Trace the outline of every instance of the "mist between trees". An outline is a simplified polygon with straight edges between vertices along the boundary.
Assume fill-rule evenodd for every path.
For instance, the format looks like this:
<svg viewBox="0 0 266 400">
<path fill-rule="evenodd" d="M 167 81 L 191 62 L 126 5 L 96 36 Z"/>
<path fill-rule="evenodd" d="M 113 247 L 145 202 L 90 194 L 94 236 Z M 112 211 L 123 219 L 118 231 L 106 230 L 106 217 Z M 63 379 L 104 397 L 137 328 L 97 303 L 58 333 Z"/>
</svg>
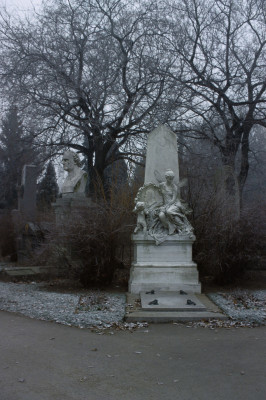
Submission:
<svg viewBox="0 0 266 400">
<path fill-rule="evenodd" d="M 159 123 L 167 123 L 177 135 L 182 174 L 189 177 L 189 184 L 184 193 L 193 208 L 194 223 L 208 224 L 218 228 L 217 215 L 222 216 L 220 223 L 246 218 L 248 209 L 260 210 L 265 219 L 265 126 L 266 81 L 265 74 L 266 48 L 266 3 L 262 0 L 177 0 L 135 1 L 133 6 L 123 0 L 57 0 L 44 2 L 44 7 L 29 19 L 12 15 L 2 10 L 0 24 L 1 52 L 0 67 L 3 104 L 15 105 L 27 134 L 31 135 L 32 145 L 46 154 L 57 154 L 70 147 L 82 154 L 89 177 L 89 192 L 94 193 L 95 182 L 100 180 L 105 188 L 106 172 L 119 160 L 125 160 L 130 171 L 138 164 L 142 164 L 147 133 Z M 133 180 L 142 174 L 138 166 L 133 174 Z"/>
</svg>

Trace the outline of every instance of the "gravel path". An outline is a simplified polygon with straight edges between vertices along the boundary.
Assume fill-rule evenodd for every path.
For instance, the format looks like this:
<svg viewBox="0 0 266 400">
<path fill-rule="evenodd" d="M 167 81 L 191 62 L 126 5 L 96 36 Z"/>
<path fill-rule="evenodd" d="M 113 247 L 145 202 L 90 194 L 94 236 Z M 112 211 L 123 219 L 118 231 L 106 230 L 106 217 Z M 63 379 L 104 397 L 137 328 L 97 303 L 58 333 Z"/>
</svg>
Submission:
<svg viewBox="0 0 266 400">
<path fill-rule="evenodd" d="M 133 329 L 148 325 L 144 323 L 125 323 L 123 320 L 125 313 L 126 295 L 122 293 L 117 294 L 103 292 L 94 290 L 82 291 L 75 293 L 59 293 L 46 290 L 44 284 L 30 283 L 32 284 L 0 282 L 0 310 L 15 312 L 20 313 L 31 318 L 57 322 L 65 325 L 102 330 L 115 327 L 118 329 Z M 242 326 L 250 326 L 265 325 L 266 319 L 266 290 L 243 290 L 238 289 L 224 293 L 212 293 L 208 295 L 229 317 L 227 321 L 217 321 L 195 323 L 187 324 L 193 326 L 203 326 L 212 328 L 219 327 Z"/>
</svg>

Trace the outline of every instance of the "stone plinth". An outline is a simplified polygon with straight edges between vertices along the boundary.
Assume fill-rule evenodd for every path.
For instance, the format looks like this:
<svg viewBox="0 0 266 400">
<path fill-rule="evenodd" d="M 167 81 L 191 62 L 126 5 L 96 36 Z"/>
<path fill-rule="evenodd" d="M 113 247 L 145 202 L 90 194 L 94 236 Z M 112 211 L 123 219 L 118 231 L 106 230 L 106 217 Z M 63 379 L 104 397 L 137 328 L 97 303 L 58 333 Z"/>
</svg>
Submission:
<svg viewBox="0 0 266 400">
<path fill-rule="evenodd" d="M 197 266 L 192 260 L 192 245 L 195 239 L 178 235 L 169 235 L 165 241 L 158 246 L 153 238 L 147 234 L 139 233 L 131 236 L 134 246 L 134 261 L 130 272 L 129 293 L 139 293 L 143 291 L 149 290 L 174 291 L 183 290 L 189 293 L 201 293 L 201 286 L 199 282 Z"/>
<path fill-rule="evenodd" d="M 174 292 L 155 291 L 151 292 L 141 292 L 140 294 L 142 310 L 151 311 L 191 311 L 195 312 L 200 311 L 206 311 L 206 307 L 198 298 L 195 294 L 183 292 L 181 292 L 185 294 L 180 294 L 180 292 Z M 155 305 L 153 299 L 156 299 Z"/>
<path fill-rule="evenodd" d="M 52 204 L 56 217 L 56 224 L 59 225 L 67 222 L 70 217 L 75 219 L 82 218 L 83 212 L 88 210 L 88 208 L 92 207 L 93 203 L 91 199 L 84 196 L 84 194 L 80 194 L 76 193 L 78 194 L 73 194 L 65 195 L 61 198 L 58 198 L 55 203 Z"/>
</svg>

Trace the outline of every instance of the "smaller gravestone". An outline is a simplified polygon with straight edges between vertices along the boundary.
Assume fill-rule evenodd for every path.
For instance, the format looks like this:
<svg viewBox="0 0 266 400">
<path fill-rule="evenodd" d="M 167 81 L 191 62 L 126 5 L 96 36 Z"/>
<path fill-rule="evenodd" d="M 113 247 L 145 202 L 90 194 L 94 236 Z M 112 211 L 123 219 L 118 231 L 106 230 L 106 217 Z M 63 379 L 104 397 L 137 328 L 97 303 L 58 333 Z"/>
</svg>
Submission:
<svg viewBox="0 0 266 400">
<path fill-rule="evenodd" d="M 22 172 L 21 186 L 19 187 L 18 206 L 18 210 L 25 220 L 33 222 L 36 217 L 36 201 L 37 179 L 37 167 L 34 165 L 24 165 Z"/>
<path fill-rule="evenodd" d="M 24 165 L 22 172 L 21 184 L 18 188 L 18 209 L 12 211 L 12 217 L 15 229 L 16 237 L 16 249 L 18 261 L 23 261 L 32 249 L 37 246 L 41 232 L 40 228 L 34 223 L 36 219 L 36 201 L 37 179 L 37 167 L 34 165 Z"/>
<path fill-rule="evenodd" d="M 36 201 L 37 179 L 37 167 L 34 165 L 24 165 L 22 172 L 21 184 L 18 187 L 18 209 L 12 211 L 12 217 L 16 228 L 19 229 L 19 225 L 20 225 L 28 221 L 34 222 L 36 217 Z"/>
</svg>

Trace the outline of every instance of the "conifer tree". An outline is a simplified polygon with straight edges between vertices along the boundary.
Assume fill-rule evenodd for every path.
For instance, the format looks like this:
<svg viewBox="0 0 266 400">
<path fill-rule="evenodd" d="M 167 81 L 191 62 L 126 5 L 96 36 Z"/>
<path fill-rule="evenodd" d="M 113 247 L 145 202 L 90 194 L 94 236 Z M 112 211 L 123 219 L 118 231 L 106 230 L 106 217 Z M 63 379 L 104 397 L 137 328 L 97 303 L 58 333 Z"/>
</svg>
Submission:
<svg viewBox="0 0 266 400">
<path fill-rule="evenodd" d="M 22 125 L 22 121 L 19 117 L 16 106 L 11 107 L 6 116 L 2 121 L 2 125 L 0 129 L 0 207 L 3 208 L 11 209 L 17 206 L 17 185 L 20 183 L 23 165 L 36 163 L 36 154 L 33 148 L 33 138 L 29 135 L 25 134 Z"/>
</svg>

